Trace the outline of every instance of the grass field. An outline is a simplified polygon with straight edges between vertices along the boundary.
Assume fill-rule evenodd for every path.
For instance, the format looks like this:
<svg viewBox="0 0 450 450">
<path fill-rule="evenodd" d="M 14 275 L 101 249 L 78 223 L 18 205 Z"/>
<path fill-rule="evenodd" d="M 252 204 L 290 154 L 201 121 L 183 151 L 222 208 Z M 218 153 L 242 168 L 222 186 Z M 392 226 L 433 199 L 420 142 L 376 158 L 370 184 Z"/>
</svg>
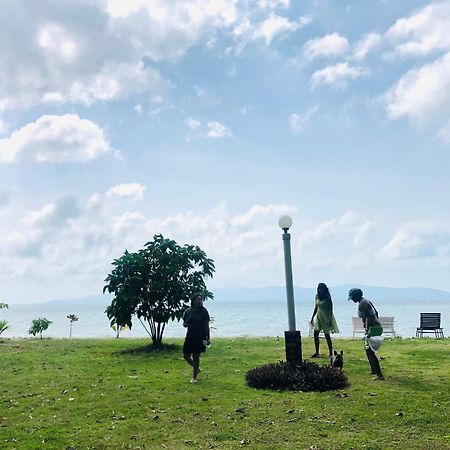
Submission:
<svg viewBox="0 0 450 450">
<path fill-rule="evenodd" d="M 275 338 L 259 338 L 216 339 L 203 358 L 199 384 L 189 384 L 190 370 L 181 355 L 181 340 L 167 338 L 165 350 L 151 351 L 148 339 L 95 339 L 37 339 L 0 340 L 0 449 L 207 449 L 211 448 L 300 449 L 450 449 L 450 340 L 413 339 L 385 341 L 380 352 L 386 382 L 372 381 L 361 341 L 335 340 L 335 348 L 345 352 L 344 369 L 351 385 L 346 390 L 321 393 L 279 392 L 250 389 L 245 384 L 245 372 L 255 366 L 284 359 L 284 342 Z M 312 354 L 313 346 L 311 337 L 303 340 L 303 357 Z M 318 363 L 328 363 L 324 357 Z"/>
</svg>

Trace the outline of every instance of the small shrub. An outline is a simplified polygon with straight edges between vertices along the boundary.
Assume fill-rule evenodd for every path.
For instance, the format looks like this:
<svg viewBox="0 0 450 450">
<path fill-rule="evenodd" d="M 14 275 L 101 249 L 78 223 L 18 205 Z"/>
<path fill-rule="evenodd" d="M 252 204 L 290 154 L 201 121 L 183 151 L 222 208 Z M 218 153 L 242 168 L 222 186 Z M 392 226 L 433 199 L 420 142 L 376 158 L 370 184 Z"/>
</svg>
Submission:
<svg viewBox="0 0 450 450">
<path fill-rule="evenodd" d="M 33 320 L 30 328 L 28 332 L 28 333 L 33 335 L 34 336 L 38 335 L 39 333 L 41 340 L 42 338 L 42 332 L 46 330 L 53 322 L 45 318 L 39 318 Z"/>
<path fill-rule="evenodd" d="M 260 389 L 303 391 L 323 391 L 340 389 L 348 386 L 347 376 L 342 371 L 327 365 L 322 366 L 318 364 L 310 362 L 304 362 L 299 365 L 295 366 L 283 361 L 277 363 L 273 363 L 257 367 L 248 371 L 246 375 L 246 381 L 248 386 Z"/>
</svg>

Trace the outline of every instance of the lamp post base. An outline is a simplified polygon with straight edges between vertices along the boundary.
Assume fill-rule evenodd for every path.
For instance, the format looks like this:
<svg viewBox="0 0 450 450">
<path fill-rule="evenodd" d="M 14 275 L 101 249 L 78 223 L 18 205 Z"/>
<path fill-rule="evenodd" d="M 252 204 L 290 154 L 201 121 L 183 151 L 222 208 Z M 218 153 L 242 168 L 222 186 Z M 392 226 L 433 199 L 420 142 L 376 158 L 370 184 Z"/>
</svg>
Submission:
<svg viewBox="0 0 450 450">
<path fill-rule="evenodd" d="M 301 339 L 300 331 L 285 331 L 285 341 L 286 361 L 292 364 L 299 364 L 302 362 Z"/>
</svg>

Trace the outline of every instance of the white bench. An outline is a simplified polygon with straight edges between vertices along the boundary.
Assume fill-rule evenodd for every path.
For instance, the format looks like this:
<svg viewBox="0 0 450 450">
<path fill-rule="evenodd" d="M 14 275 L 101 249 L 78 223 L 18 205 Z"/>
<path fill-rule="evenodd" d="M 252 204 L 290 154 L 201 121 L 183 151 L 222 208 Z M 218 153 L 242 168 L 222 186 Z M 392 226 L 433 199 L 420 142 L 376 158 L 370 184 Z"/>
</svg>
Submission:
<svg viewBox="0 0 450 450">
<path fill-rule="evenodd" d="M 389 335 L 394 338 L 396 335 L 394 327 L 394 317 L 381 316 L 378 318 L 383 328 L 383 335 Z M 358 317 L 352 317 L 353 335 L 354 340 L 356 333 L 360 333 L 364 334 L 365 330 L 363 324 L 362 319 Z"/>
</svg>

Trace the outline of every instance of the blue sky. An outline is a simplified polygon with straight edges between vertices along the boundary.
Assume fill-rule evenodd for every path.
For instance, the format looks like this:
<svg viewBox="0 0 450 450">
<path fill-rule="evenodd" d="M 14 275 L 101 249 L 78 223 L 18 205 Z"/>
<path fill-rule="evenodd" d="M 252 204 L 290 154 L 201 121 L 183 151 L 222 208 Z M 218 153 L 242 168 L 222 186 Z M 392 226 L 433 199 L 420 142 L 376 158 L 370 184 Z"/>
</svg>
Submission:
<svg viewBox="0 0 450 450">
<path fill-rule="evenodd" d="M 295 285 L 313 286 L 322 281 L 332 285 L 352 283 L 392 286 L 423 286 L 450 290 L 450 213 L 448 208 L 450 153 L 450 10 L 449 2 L 385 1 L 196 0 L 175 1 L 151 0 L 114 0 L 40 1 L 38 10 L 32 0 L 5 0 L 0 9 L 0 298 L 10 303 L 83 296 L 100 292 L 112 260 L 127 250 L 137 250 L 157 232 L 183 243 L 199 244 L 216 262 L 217 272 L 210 287 L 283 285 L 284 281 L 282 249 L 278 219 L 283 213 L 293 216 L 292 243 Z"/>
</svg>

